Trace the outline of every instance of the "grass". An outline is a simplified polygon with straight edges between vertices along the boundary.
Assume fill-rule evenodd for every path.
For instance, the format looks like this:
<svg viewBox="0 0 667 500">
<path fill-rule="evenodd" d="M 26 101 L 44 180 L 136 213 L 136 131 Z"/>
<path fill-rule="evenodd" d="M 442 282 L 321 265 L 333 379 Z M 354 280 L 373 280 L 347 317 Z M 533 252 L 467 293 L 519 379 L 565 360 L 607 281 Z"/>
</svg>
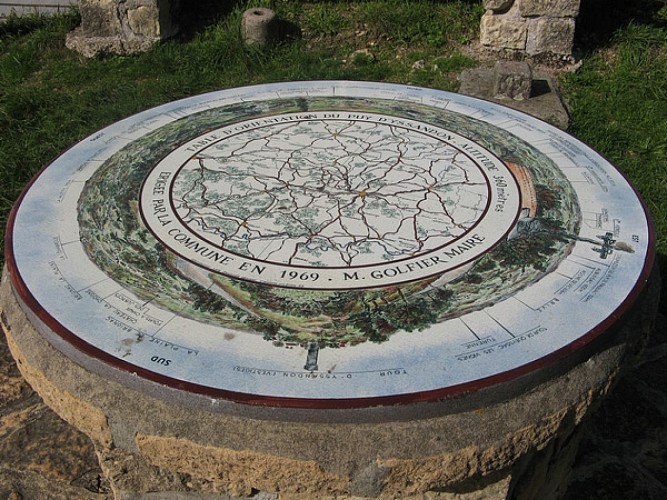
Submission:
<svg viewBox="0 0 667 500">
<path fill-rule="evenodd" d="M 106 56 L 86 61 L 64 47 L 65 36 L 79 21 L 76 11 L 52 18 L 36 16 L 11 18 L 0 27 L 0 223 L 3 227 L 9 209 L 29 179 L 60 152 L 92 132 L 122 118 L 161 103 L 212 90 L 263 82 L 314 79 L 354 79 L 407 83 L 455 91 L 457 73 L 477 63 L 463 53 L 460 47 L 478 35 L 481 1 L 392 0 L 326 1 L 269 0 L 222 2 L 196 1 L 198 17 L 183 20 L 183 35 L 135 56 Z M 582 25 L 590 14 L 596 23 L 579 32 L 585 34 L 578 42 L 585 50 L 582 68 L 562 80 L 573 118 L 571 133 L 596 148 L 624 171 L 645 199 L 657 226 L 658 250 L 665 270 L 667 261 L 667 8 L 662 0 L 640 0 L 629 7 L 620 0 L 589 0 L 585 5 L 596 5 L 607 17 L 603 20 L 582 10 Z M 245 47 L 239 32 L 241 14 L 247 7 L 270 6 L 283 20 L 301 29 L 301 36 L 265 50 Z M 202 27 L 204 17 L 210 24 Z"/>
<path fill-rule="evenodd" d="M 457 44 L 476 34 L 480 7 L 464 1 L 444 3 L 415 0 L 304 3 L 284 0 L 272 2 L 237 2 L 231 11 L 220 16 L 219 21 L 195 32 L 188 32 L 180 39 L 167 41 L 146 53 L 134 56 L 108 56 L 86 61 L 64 47 L 65 35 L 80 22 L 76 12 L 52 18 L 33 16 L 10 19 L 0 27 L 0 174 L 3 180 L 0 196 L 0 223 L 3 227 L 9 209 L 25 184 L 40 168 L 72 144 L 98 129 L 129 115 L 165 102 L 207 91 L 262 82 L 316 79 L 349 79 L 405 82 L 445 89 L 455 89 L 455 72 L 475 63 L 455 49 Z M 246 8 L 270 4 L 282 18 L 302 27 L 303 37 L 265 50 L 249 48 L 244 45 L 239 30 L 241 14 Z M 401 18 L 413 10 L 424 16 L 417 31 Z M 384 11 L 394 12 L 391 24 L 380 15 Z M 423 69 L 411 69 L 417 59 L 426 61 Z M 353 54 L 361 48 L 367 48 L 368 52 Z"/>
<path fill-rule="evenodd" d="M 666 210 L 667 189 L 667 31 L 639 25 L 632 24 L 614 38 L 614 50 L 603 50 L 588 59 L 580 71 L 567 77 L 565 86 L 573 113 L 574 120 L 570 132 L 602 151 L 610 160 L 621 168 L 641 189 L 653 213 L 655 221 L 659 228 L 659 243 L 662 251 L 667 250 L 667 214 Z"/>
</svg>

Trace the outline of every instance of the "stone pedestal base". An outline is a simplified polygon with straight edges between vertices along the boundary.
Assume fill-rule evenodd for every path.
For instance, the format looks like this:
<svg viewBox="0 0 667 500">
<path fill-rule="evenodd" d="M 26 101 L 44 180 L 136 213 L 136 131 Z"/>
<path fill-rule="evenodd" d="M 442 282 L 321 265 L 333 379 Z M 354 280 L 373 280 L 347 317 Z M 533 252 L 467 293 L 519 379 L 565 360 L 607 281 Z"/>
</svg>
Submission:
<svg viewBox="0 0 667 500">
<path fill-rule="evenodd" d="M 214 493 L 247 496 L 262 490 L 271 498 L 355 497 L 407 498 L 428 493 L 431 498 L 554 498 L 560 494 L 577 447 L 582 423 L 641 348 L 653 324 L 659 291 L 656 271 L 633 308 L 604 336 L 596 341 L 584 359 L 572 360 L 545 382 L 502 400 L 503 386 L 446 401 L 414 405 L 407 420 L 405 408 L 392 419 L 393 409 L 327 410 L 323 413 L 295 409 L 275 415 L 270 408 L 260 417 L 241 404 L 217 407 L 202 397 L 201 404 L 184 403 L 177 390 L 160 387 L 161 398 L 150 396 L 152 382 L 140 381 L 135 389 L 114 381 L 114 367 L 103 374 L 91 373 L 66 357 L 34 329 L 40 321 L 22 309 L 5 274 L 1 286 L 2 322 L 11 351 L 22 373 L 50 407 L 94 440 L 103 467 L 117 498 L 128 498 L 144 493 L 198 491 L 202 498 Z"/>
<path fill-rule="evenodd" d="M 102 53 L 126 54 L 145 51 L 157 42 L 173 36 L 178 30 L 171 14 L 177 10 L 178 0 L 132 0 L 125 2 L 114 0 L 80 0 L 81 25 L 67 36 L 66 43 L 67 47 L 80 53 L 86 57 L 94 57 Z"/>
</svg>

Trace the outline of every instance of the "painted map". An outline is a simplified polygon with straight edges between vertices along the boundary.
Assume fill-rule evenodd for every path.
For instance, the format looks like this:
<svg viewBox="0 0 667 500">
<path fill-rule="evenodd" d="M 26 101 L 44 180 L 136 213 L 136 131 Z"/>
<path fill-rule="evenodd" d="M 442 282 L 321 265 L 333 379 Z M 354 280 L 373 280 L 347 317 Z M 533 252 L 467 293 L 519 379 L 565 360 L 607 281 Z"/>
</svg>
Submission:
<svg viewBox="0 0 667 500">
<path fill-rule="evenodd" d="M 399 102 L 343 99 L 302 99 L 254 103 L 246 108 L 219 109 L 177 121 L 133 143 L 108 160 L 88 182 L 80 200 L 79 216 L 87 252 L 98 265 L 146 299 L 201 321 L 226 324 L 260 334 L 280 346 L 316 342 L 324 346 L 353 345 L 365 341 L 385 342 L 394 331 L 414 330 L 485 307 L 508 296 L 547 273 L 567 254 L 581 219 L 574 190 L 550 160 L 528 144 L 482 122 L 450 112 L 410 106 L 409 115 Z M 540 231 L 507 237 L 528 211 L 540 223 Z M 467 255 L 450 267 L 432 253 L 445 248 L 449 256 Z M 250 258 L 232 272 L 225 264 L 238 255 Z M 277 263 L 276 277 L 266 282 L 266 264 Z M 402 267 L 377 267 L 377 262 L 400 262 L 413 259 Z M 349 268 L 341 277 L 324 278 L 324 272 Z M 524 200 L 515 177 L 523 171 Z M 183 144 L 165 155 L 160 145 Z M 136 217 L 138 197 L 143 208 L 143 222 Z M 521 213 L 521 201 L 531 204 Z M 144 184 L 143 198 L 136 192 Z M 464 129 L 466 136 L 450 131 Z"/>
<path fill-rule="evenodd" d="M 173 184 L 174 200 L 179 218 L 193 231 L 214 244 L 257 260 L 309 267 L 356 266 L 375 263 L 378 258 L 386 261 L 407 258 L 439 247 L 465 234 L 487 209 L 489 195 L 485 177 L 468 156 L 437 138 L 383 123 L 365 121 L 320 119 L 277 124 L 234 135 L 199 152 L 184 165 Z"/>
</svg>

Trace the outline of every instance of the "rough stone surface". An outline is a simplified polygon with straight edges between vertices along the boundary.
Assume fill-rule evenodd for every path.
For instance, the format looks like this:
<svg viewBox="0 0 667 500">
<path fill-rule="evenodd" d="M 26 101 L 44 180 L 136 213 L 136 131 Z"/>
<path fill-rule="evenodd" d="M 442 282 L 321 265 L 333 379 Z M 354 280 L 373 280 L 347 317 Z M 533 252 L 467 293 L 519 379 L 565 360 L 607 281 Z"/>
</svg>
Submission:
<svg viewBox="0 0 667 500">
<path fill-rule="evenodd" d="M 483 4 L 486 9 L 491 10 L 495 12 L 502 12 L 506 11 L 511 7 L 515 0 L 484 0 Z"/>
<path fill-rule="evenodd" d="M 85 488 L 29 470 L 15 468 L 10 464 L 2 464 L 7 466 L 0 469 L 0 498 L 11 500 L 69 500 L 73 499 L 82 500 L 106 500 L 112 498 L 103 492 L 96 493 Z"/>
<path fill-rule="evenodd" d="M 526 43 L 526 52 L 530 55 L 549 53 L 564 55 L 571 54 L 573 46 L 575 27 L 575 20 L 571 18 L 537 18 L 539 19 L 530 21 Z"/>
<path fill-rule="evenodd" d="M 121 32 L 122 27 L 120 19 L 118 15 L 117 0 L 81 0 L 79 8 L 81 16 L 81 31 L 84 36 L 104 37 L 116 35 Z"/>
<path fill-rule="evenodd" d="M 246 44 L 252 45 L 265 46 L 270 44 L 275 41 L 278 37 L 277 29 L 278 21 L 274 11 L 266 8 L 253 8 L 245 11 L 242 17 L 242 35 Z"/>
<path fill-rule="evenodd" d="M 92 443 L 85 435 L 58 417 L 30 387 L 20 373 L 10 353 L 4 336 L 0 335 L 0 498 L 29 499 L 105 499 L 108 489 L 98 464 Z"/>
<path fill-rule="evenodd" d="M 520 12 L 522 16 L 527 17 L 539 16 L 552 17 L 577 17 L 579 10 L 580 0 L 519 0 Z"/>
<path fill-rule="evenodd" d="M 240 496 L 250 496 L 255 489 L 283 492 L 288 494 L 305 493 L 326 496 L 347 494 L 347 477 L 324 471 L 315 460 L 299 460 L 244 450 L 235 450 L 203 445 L 186 439 L 173 437 L 147 436 L 139 434 L 137 438 L 137 445 L 142 455 L 153 463 L 166 469 L 177 470 L 200 478 L 215 486 L 218 490 Z M 312 437 L 304 435 L 304 440 Z"/>
<path fill-rule="evenodd" d="M 137 35 L 152 38 L 161 38 L 161 32 L 159 20 L 159 12 L 156 5 L 147 6 L 141 5 L 134 9 L 127 10 L 128 25 L 132 32 Z"/>
<path fill-rule="evenodd" d="M 173 21 L 172 13 L 177 11 L 179 0 L 130 0 L 123 2 L 116 0 L 80 0 L 81 25 L 69 34 L 66 39 L 66 46 L 89 58 L 105 53 L 125 54 L 145 51 L 159 41 L 174 35 L 179 30 Z"/>
<path fill-rule="evenodd" d="M 580 0 L 516 0 L 515 2 L 487 1 L 483 4 L 488 9 L 482 18 L 480 25 L 480 41 L 483 46 L 496 51 L 533 55 L 546 54 L 568 57 L 572 56 L 575 23 L 575 19 L 579 11 Z"/>
<path fill-rule="evenodd" d="M 7 344 L 23 376 L 41 397 L 45 403 L 64 419 L 87 435 L 102 447 L 110 448 L 112 444 L 112 439 L 106 417 L 98 408 L 73 396 L 70 392 L 62 390 L 46 378 L 40 370 L 34 368 L 32 364 L 24 359 L 22 352 L 15 343 L 11 335 L 7 335 Z"/>
<path fill-rule="evenodd" d="M 98 451 L 98 457 L 100 466 L 109 483 L 114 498 L 132 500 L 142 496 L 145 492 L 150 492 L 162 499 L 173 498 L 192 493 L 218 495 L 218 493 L 204 481 L 195 479 L 184 473 L 176 473 L 162 469 L 150 464 L 138 456 L 120 449 L 109 450 L 103 449 Z"/>
<path fill-rule="evenodd" d="M 488 12 L 483 15 L 481 20 L 480 31 L 480 40 L 482 45 L 508 49 L 525 50 L 528 30 L 526 21 L 521 19 L 507 20 Z"/>
<path fill-rule="evenodd" d="M 558 89 L 557 80 L 550 74 L 537 71 L 533 73 L 530 98 L 524 100 L 504 99 L 496 97 L 494 91 L 494 66 L 482 66 L 480 67 L 466 70 L 459 75 L 460 93 L 496 102 L 529 114 L 545 121 L 563 130 L 567 129 L 570 120 L 568 111 L 562 100 Z"/>
<path fill-rule="evenodd" d="M 494 85 L 493 94 L 495 98 L 502 99 L 524 100 L 530 97 L 532 85 L 532 71 L 529 64 L 525 62 L 513 61 L 498 61 L 494 67 Z"/>
</svg>

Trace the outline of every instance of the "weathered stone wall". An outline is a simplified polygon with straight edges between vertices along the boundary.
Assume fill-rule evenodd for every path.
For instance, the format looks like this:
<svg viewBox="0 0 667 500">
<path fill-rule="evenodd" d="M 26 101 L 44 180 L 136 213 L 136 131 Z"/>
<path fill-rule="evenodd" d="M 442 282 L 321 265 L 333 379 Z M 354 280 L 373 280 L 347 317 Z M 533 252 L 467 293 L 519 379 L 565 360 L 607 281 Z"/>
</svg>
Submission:
<svg viewBox="0 0 667 500">
<path fill-rule="evenodd" d="M 549 55 L 568 57 L 572 54 L 576 18 L 579 12 L 580 0 L 483 0 L 486 11 L 481 20 L 480 33 L 481 44 L 485 47 L 502 51 L 524 53 L 530 56 Z"/>
<path fill-rule="evenodd" d="M 86 57 L 93 57 L 103 52 L 121 54 L 145 51 L 158 41 L 165 39 L 175 34 L 178 29 L 174 21 L 179 5 L 179 0 L 80 0 L 81 25 L 68 36 L 66 43 L 68 48 L 76 50 Z"/>
</svg>

